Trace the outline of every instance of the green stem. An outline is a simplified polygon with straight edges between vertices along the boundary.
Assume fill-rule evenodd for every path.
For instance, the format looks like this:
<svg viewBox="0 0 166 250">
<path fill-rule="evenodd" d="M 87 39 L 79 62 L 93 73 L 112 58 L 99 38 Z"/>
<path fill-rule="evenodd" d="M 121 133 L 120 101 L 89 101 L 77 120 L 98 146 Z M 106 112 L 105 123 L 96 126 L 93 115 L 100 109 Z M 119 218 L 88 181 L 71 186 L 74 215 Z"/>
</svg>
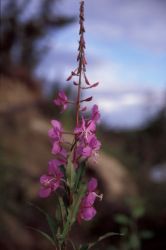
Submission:
<svg viewBox="0 0 166 250">
<path fill-rule="evenodd" d="M 71 245 L 73 249 L 73 250 L 77 250 L 72 240 L 68 239 L 68 241 Z"/>
<path fill-rule="evenodd" d="M 58 203 L 60 211 L 62 224 L 62 229 L 64 226 L 64 218 L 63 209 L 62 200 L 58 195 Z"/>
<path fill-rule="evenodd" d="M 64 228 L 62 234 L 62 241 L 61 243 L 65 242 L 67 240 L 67 236 L 70 230 L 73 223 L 75 222 L 77 213 L 78 211 L 81 200 L 86 190 L 86 187 L 84 186 L 82 186 L 79 192 L 79 194 L 76 199 L 76 200 L 70 208 L 67 218 L 67 221 L 65 225 L 64 224 Z"/>
<path fill-rule="evenodd" d="M 67 221 L 65 225 L 64 224 L 64 228 L 62 234 L 62 244 L 66 239 L 66 237 L 70 229 L 71 223 L 71 215 L 70 210 L 67 217 Z"/>
<path fill-rule="evenodd" d="M 79 121 L 79 117 L 80 103 L 81 88 L 82 73 L 82 50 L 80 53 L 79 68 L 79 77 L 78 90 L 77 94 L 76 109 L 76 126 L 78 126 Z"/>
</svg>

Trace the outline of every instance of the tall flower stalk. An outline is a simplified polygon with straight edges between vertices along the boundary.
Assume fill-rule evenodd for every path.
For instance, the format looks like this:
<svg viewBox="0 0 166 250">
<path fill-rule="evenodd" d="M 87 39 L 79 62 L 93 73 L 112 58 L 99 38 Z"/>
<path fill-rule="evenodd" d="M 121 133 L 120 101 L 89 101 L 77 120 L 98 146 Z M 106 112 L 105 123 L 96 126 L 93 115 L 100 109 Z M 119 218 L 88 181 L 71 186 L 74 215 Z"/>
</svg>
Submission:
<svg viewBox="0 0 166 250">
<path fill-rule="evenodd" d="M 79 23 L 80 27 L 79 32 L 79 43 L 77 61 L 78 65 L 76 69 L 73 70 L 67 79 L 67 81 L 72 83 L 76 87 L 77 93 L 75 100 L 69 100 L 64 91 L 60 91 L 53 103 L 64 111 L 68 108 L 69 105 L 74 105 L 75 113 L 75 126 L 71 132 L 66 132 L 63 127 L 60 121 L 56 120 L 51 121 L 52 128 L 48 132 L 52 145 L 52 153 L 54 157 L 53 159 L 49 161 L 47 173 L 42 175 L 40 179 L 41 188 L 38 195 L 42 198 L 46 198 L 53 194 L 54 194 L 57 201 L 57 206 L 59 203 L 59 213 L 56 214 L 56 218 L 51 218 L 47 213 L 47 217 L 51 232 L 51 236 L 44 234 L 53 244 L 56 250 L 66 250 L 69 243 L 76 249 L 74 243 L 70 240 L 70 232 L 74 223 L 78 222 L 80 225 L 84 219 L 84 221 L 89 221 L 93 219 L 96 214 L 95 203 L 96 199 L 102 200 L 102 195 L 97 193 L 97 189 L 98 183 L 96 178 L 92 178 L 86 182 L 86 173 L 87 163 L 90 158 L 96 161 L 98 152 L 101 146 L 100 142 L 96 136 L 96 127 L 97 123 L 100 118 L 100 114 L 97 105 L 93 105 L 88 118 L 85 112 L 87 110 L 86 103 L 92 101 L 92 96 L 83 98 L 81 92 L 84 90 L 97 87 L 98 83 L 91 83 L 86 74 L 86 70 L 87 62 L 85 54 L 85 42 L 84 35 L 85 31 L 84 24 L 84 1 L 80 1 Z M 73 137 L 73 143 L 66 141 L 65 136 L 66 133 L 70 133 Z M 91 249 L 81 246 L 77 249 Z"/>
</svg>

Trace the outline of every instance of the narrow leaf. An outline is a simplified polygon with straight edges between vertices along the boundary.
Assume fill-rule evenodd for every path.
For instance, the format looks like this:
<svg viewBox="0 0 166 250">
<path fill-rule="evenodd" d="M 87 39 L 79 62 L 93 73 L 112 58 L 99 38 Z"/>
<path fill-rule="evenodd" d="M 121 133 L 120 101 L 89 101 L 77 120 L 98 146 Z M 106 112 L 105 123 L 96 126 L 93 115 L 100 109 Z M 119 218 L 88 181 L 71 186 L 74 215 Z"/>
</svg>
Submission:
<svg viewBox="0 0 166 250">
<path fill-rule="evenodd" d="M 104 235 L 99 237 L 96 241 L 89 244 L 87 250 L 91 249 L 93 247 L 100 242 L 106 239 L 107 238 L 114 236 L 118 236 L 116 235 L 120 236 L 124 236 L 122 234 L 111 232 L 108 233 Z"/>
<path fill-rule="evenodd" d="M 51 232 L 53 240 L 54 239 L 56 238 L 56 235 L 58 227 L 58 223 L 56 223 L 56 222 L 51 216 L 47 215 L 46 218 Z"/>
<path fill-rule="evenodd" d="M 75 170 L 72 162 L 70 158 L 69 161 L 68 165 L 66 169 L 66 173 L 69 187 L 71 188 L 69 189 L 72 189 L 74 185 L 75 175 Z"/>
<path fill-rule="evenodd" d="M 75 181 L 74 188 L 76 192 L 79 187 L 80 183 L 80 182 L 85 172 L 85 170 L 86 168 L 84 163 L 81 163 L 77 170 L 75 178 Z"/>
<path fill-rule="evenodd" d="M 88 250 L 88 245 L 82 245 L 84 246 L 81 245 L 79 249 L 80 250 Z"/>
<path fill-rule="evenodd" d="M 140 240 L 137 234 L 134 233 L 130 235 L 130 238 L 129 243 L 132 249 L 140 249 Z"/>
<path fill-rule="evenodd" d="M 134 209 L 132 212 L 134 218 L 141 218 L 145 213 L 145 208 L 143 206 L 139 206 L 135 208 Z"/>
<path fill-rule="evenodd" d="M 47 216 L 47 212 L 45 211 L 41 208 L 34 204 L 30 202 L 27 202 L 27 204 L 33 207 L 41 213 L 46 216 Z"/>
<path fill-rule="evenodd" d="M 154 234 L 152 231 L 146 230 L 144 230 L 140 232 L 140 237 L 143 239 L 149 239 L 153 238 Z"/>
<path fill-rule="evenodd" d="M 85 194 L 87 188 L 86 185 L 82 184 L 81 184 L 79 188 L 78 193 L 76 196 L 76 197 L 75 201 L 73 205 L 72 218 L 72 223 L 74 223 L 77 217 L 77 215 L 79 208 L 82 198 Z"/>
<path fill-rule="evenodd" d="M 72 246 L 73 250 L 77 250 L 76 246 L 75 245 L 71 239 L 67 239 L 67 240 L 70 244 Z"/>
<path fill-rule="evenodd" d="M 120 224 L 124 225 L 128 225 L 130 223 L 130 219 L 125 215 L 123 214 L 119 214 L 115 216 L 115 221 Z"/>
<path fill-rule="evenodd" d="M 32 227 L 27 227 L 30 229 L 37 232 L 45 238 L 52 243 L 53 246 L 55 246 L 54 238 L 53 240 L 52 237 L 46 233 L 38 229 L 36 229 Z"/>
</svg>

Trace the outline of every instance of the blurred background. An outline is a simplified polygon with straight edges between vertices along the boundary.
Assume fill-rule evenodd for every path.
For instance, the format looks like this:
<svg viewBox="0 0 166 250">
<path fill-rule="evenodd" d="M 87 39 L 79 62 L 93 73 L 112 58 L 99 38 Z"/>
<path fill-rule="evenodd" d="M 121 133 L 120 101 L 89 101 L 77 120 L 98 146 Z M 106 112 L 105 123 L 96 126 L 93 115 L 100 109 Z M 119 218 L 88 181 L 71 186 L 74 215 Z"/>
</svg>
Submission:
<svg viewBox="0 0 166 250">
<path fill-rule="evenodd" d="M 115 236 L 107 240 L 94 249 L 119 250 L 162 250 L 166 249 L 166 136 L 166 15 L 166 1 L 162 0 L 104 0 L 100 1 L 86 0 L 86 35 L 88 67 L 88 74 L 92 82 L 100 81 L 100 85 L 89 93 L 94 96 L 93 102 L 99 105 L 102 117 L 98 130 L 98 135 L 103 145 L 97 165 L 89 164 L 88 175 L 95 175 L 99 180 L 99 188 L 104 194 L 104 201 L 97 204 L 98 214 L 92 223 L 83 223 L 81 228 L 76 226 L 73 230 L 72 235 L 76 242 L 88 242 L 109 231 L 124 233 L 125 237 Z M 47 134 L 50 119 L 54 118 L 59 119 L 64 123 L 67 129 L 72 128 L 73 124 L 71 108 L 61 116 L 58 110 L 54 107 L 52 101 L 59 89 L 65 89 L 71 96 L 74 90 L 65 80 L 76 65 L 76 59 L 78 43 L 78 16 L 79 0 L 1 0 L 0 52 L 1 50 L 0 66 L 1 77 L 0 88 L 0 250 L 33 250 L 52 249 L 48 242 L 35 232 L 28 228 L 33 227 L 48 231 L 46 222 L 41 214 L 27 203 L 31 202 L 54 213 L 54 198 L 52 197 L 44 201 L 38 198 L 39 176 L 46 170 L 48 160 L 52 157 L 50 151 L 50 144 Z"/>
</svg>

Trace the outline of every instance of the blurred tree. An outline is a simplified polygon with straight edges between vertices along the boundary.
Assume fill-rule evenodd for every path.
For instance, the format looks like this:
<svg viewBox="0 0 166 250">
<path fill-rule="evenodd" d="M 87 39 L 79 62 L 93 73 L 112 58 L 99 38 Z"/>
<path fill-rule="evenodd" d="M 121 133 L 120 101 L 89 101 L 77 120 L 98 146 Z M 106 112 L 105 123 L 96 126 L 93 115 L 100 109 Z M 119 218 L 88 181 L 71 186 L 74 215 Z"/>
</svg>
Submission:
<svg viewBox="0 0 166 250">
<path fill-rule="evenodd" d="M 43 52 L 45 52 L 47 48 L 46 44 L 45 44 L 39 48 L 38 43 L 43 39 L 51 32 L 68 24 L 74 21 L 74 17 L 68 17 L 58 14 L 57 11 L 56 5 L 59 0 L 1 0 L 1 12 L 0 45 L 1 58 L 0 61 L 0 72 L 3 73 L 8 74 L 15 69 L 19 69 L 19 67 L 27 71 L 31 74 L 33 70 L 37 64 L 42 58 Z"/>
</svg>

